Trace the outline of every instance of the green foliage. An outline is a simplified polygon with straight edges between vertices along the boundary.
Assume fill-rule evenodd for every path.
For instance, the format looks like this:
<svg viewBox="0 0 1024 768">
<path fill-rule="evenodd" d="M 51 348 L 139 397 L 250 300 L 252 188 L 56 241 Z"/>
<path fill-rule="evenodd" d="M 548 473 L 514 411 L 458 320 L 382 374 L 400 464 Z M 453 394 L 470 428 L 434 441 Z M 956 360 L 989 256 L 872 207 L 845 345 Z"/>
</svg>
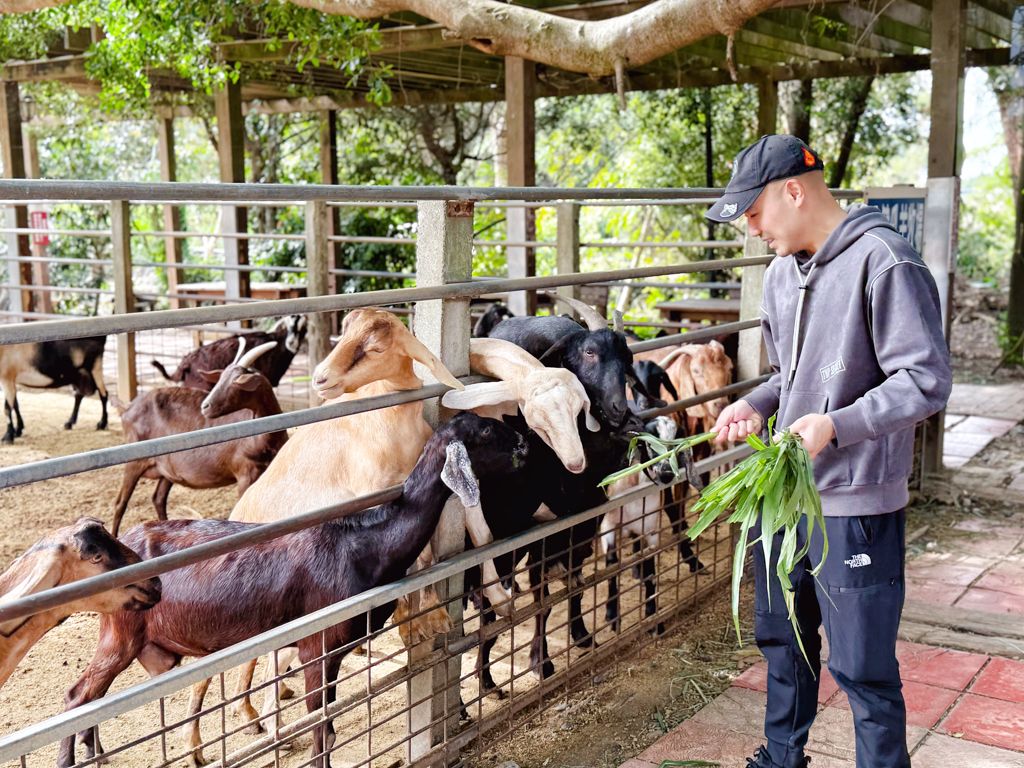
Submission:
<svg viewBox="0 0 1024 768">
<path fill-rule="evenodd" d="M 346 269 L 393 272 L 415 272 L 415 247 L 410 245 L 379 243 L 338 243 L 341 262 Z M 350 236 L 385 237 L 410 237 L 416 217 L 415 211 L 410 209 L 387 209 L 341 208 L 341 232 Z M 410 281 L 391 278 L 367 276 L 338 277 L 339 292 L 348 293 L 406 287 Z"/>
<path fill-rule="evenodd" d="M 1016 214 L 1013 203 L 1013 188 L 1008 161 L 1004 159 L 991 173 L 975 178 L 964 191 L 961 203 L 961 215 L 958 266 L 971 280 L 998 282 L 1006 281 L 1014 248 Z"/>
<path fill-rule="evenodd" d="M 766 564 L 771 562 L 772 541 L 776 533 L 783 532 L 783 537 L 776 569 L 797 640 L 806 659 L 794 606 L 795 595 L 790 576 L 797 563 L 808 554 L 816 526 L 820 527 L 824 541 L 821 561 L 810 573 L 817 577 L 828 554 L 828 542 L 819 494 L 815 482 L 812 463 L 798 436 L 786 429 L 776 440 L 772 439 L 775 416 L 768 423 L 769 444 L 765 444 L 755 435 L 747 436 L 747 442 L 758 451 L 705 488 L 692 510 L 701 513 L 698 521 L 686 534 L 695 539 L 726 512 L 732 512 L 727 522 L 740 524 L 740 534 L 735 553 L 732 589 L 732 607 L 737 636 L 741 638 L 739 624 L 739 591 L 747 549 L 758 542 L 748 540 L 751 529 L 760 523 L 760 539 Z M 798 525 L 806 516 L 806 538 L 803 547 L 797 550 Z"/>
<path fill-rule="evenodd" d="M 77 29 L 97 24 L 106 36 L 90 47 L 86 68 L 89 76 L 101 83 L 100 100 L 106 111 L 139 115 L 147 114 L 154 100 L 150 78 L 156 69 L 187 79 L 199 94 L 211 95 L 215 88 L 260 72 L 265 67 L 221 61 L 216 53 L 216 45 L 233 39 L 258 38 L 266 40 L 273 51 L 289 43 L 298 43 L 290 48 L 284 62 L 302 70 L 307 66 L 330 66 L 348 75 L 349 88 L 364 76 L 370 100 L 381 105 L 390 100 L 387 67 L 369 67 L 368 56 L 379 43 L 376 27 L 346 16 L 326 14 L 281 0 L 266 0 L 254 4 L 245 0 L 195 0 L 186 3 L 175 0 L 83 0 L 31 13 L 0 16 L 0 60 L 42 57 L 67 27 Z M 296 96 L 304 92 L 300 86 L 294 86 Z"/>
</svg>

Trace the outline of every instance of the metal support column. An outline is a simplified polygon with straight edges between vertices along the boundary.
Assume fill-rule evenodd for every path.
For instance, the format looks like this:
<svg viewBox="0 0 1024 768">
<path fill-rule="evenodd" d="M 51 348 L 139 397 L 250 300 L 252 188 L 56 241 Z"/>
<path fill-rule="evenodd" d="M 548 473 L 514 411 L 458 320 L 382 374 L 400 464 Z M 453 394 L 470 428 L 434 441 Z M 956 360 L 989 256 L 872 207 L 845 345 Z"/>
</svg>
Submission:
<svg viewBox="0 0 1024 768">
<path fill-rule="evenodd" d="M 505 57 L 505 70 L 507 170 L 508 187 L 534 186 L 536 182 L 535 151 L 535 110 L 536 70 L 534 62 L 515 57 Z M 512 205 L 506 209 L 506 229 L 508 242 L 535 241 L 535 209 L 519 205 Z M 532 277 L 536 273 L 535 252 L 533 247 L 507 245 L 506 252 L 509 278 Z M 508 303 L 509 309 L 518 316 L 531 315 L 536 313 L 536 293 L 532 291 L 517 291 L 509 294 Z"/>
<path fill-rule="evenodd" d="M 53 314 L 52 292 L 44 288 L 50 285 L 48 269 L 50 264 L 45 261 L 37 261 L 30 265 L 33 278 L 32 284 L 42 289 L 33 292 L 36 311 L 45 314 Z M 24 135 L 26 179 L 38 179 L 40 175 L 38 152 L 38 137 L 31 133 Z M 45 236 L 38 234 L 30 235 L 31 242 L 31 253 L 34 258 L 45 259 L 48 253 Z M 45 211 L 46 206 L 37 204 L 31 207 L 36 211 Z M 33 222 L 32 211 L 30 211 L 29 222 Z"/>
<path fill-rule="evenodd" d="M 328 229 L 328 207 L 325 200 L 307 201 L 305 213 L 306 233 L 306 254 L 307 296 L 328 295 L 328 261 L 329 243 L 327 239 Z M 309 371 L 312 377 L 315 368 L 330 354 L 330 313 L 315 313 L 308 316 L 309 323 L 307 335 Z M 320 399 L 316 392 L 310 388 L 310 406 L 319 405 Z"/>
<path fill-rule="evenodd" d="M 228 83 L 214 93 L 216 119 L 218 128 L 218 146 L 220 181 L 226 183 L 244 183 L 244 124 L 243 120 L 240 83 Z M 249 272 L 230 269 L 225 271 L 225 299 L 251 298 Z M 226 235 L 247 233 L 247 211 L 245 207 L 224 205 L 222 212 L 221 231 Z M 225 236 L 223 240 L 225 266 L 248 266 L 248 240 Z M 240 327 L 239 322 L 235 321 L 227 324 L 232 327 Z"/>
<path fill-rule="evenodd" d="M 173 116 L 157 116 L 158 150 L 162 182 L 176 182 L 176 161 Z M 166 274 L 168 293 L 172 295 L 169 308 L 176 309 L 182 306 L 181 300 L 173 297 L 185 282 L 184 269 L 172 265 L 182 264 L 183 242 L 181 238 L 168 235 L 165 239 L 165 260 L 167 264 Z M 182 227 L 181 209 L 174 205 L 162 205 L 163 225 L 165 231 L 181 231 Z"/>
<path fill-rule="evenodd" d="M 472 269 L 473 202 L 430 201 L 419 203 L 417 246 L 417 286 L 439 285 L 469 280 Z M 409 734 L 415 734 L 407 742 L 406 762 L 411 763 L 437 745 L 453 737 L 457 733 L 460 708 L 461 656 L 455 655 L 444 665 L 438 665 L 410 680 L 407 685 L 408 703 L 422 702 L 410 708 L 408 715 Z M 468 298 L 416 302 L 415 334 L 455 376 L 468 375 L 471 324 Z M 443 605 L 450 594 L 454 600 L 446 605 L 454 624 L 452 632 L 411 648 L 408 655 L 410 665 L 462 636 L 462 605 L 463 577 L 461 573 L 434 586 Z M 456 496 L 447 503 L 440 525 L 439 557 L 447 557 L 462 550 L 465 536 L 463 507 Z M 435 428 L 449 416 L 437 399 L 424 403 L 424 417 Z M 422 367 L 418 372 L 428 383 L 435 381 Z"/>
<path fill-rule="evenodd" d="M 128 200 L 114 200 L 110 202 L 112 241 L 112 259 L 115 295 L 114 312 L 120 315 L 134 311 L 134 295 L 132 283 L 132 262 L 130 246 L 130 208 Z M 134 333 L 117 335 L 118 396 L 126 405 L 137 395 L 135 340 Z"/>
<path fill-rule="evenodd" d="M 934 0 L 932 7 L 932 30 L 931 63 L 932 77 L 931 124 L 929 140 L 928 191 L 925 207 L 923 258 L 935 280 L 941 302 L 944 330 L 948 340 L 952 310 L 954 274 L 958 250 L 960 187 L 959 173 L 962 160 L 962 133 L 967 28 L 967 0 Z M 923 472 L 925 476 L 942 472 L 944 415 L 944 410 L 926 420 L 924 427 Z"/>
<path fill-rule="evenodd" d="M 4 179 L 26 178 L 24 146 L 20 108 L 19 86 L 17 82 L 1 82 L 0 87 L 0 150 L 2 156 Z M 28 234 L 7 234 L 7 283 L 12 284 L 30 285 L 32 281 L 31 263 L 27 262 L 17 262 L 17 258 L 31 256 L 30 240 Z M 11 311 L 15 313 L 30 312 L 34 310 L 33 294 L 28 290 L 9 289 Z M 28 210 L 26 206 L 6 206 L 5 228 L 28 228 Z M 15 316 L 12 320 L 19 321 L 23 318 Z"/>
</svg>

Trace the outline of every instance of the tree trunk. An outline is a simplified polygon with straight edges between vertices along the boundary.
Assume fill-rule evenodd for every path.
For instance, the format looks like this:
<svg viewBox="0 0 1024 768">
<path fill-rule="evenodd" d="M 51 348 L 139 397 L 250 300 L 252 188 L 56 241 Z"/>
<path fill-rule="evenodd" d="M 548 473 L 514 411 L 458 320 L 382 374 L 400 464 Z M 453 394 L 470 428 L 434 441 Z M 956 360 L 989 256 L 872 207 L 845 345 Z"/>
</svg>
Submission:
<svg viewBox="0 0 1024 768">
<path fill-rule="evenodd" d="M 1021 183 L 1024 169 L 1018 164 L 1013 187 L 1015 199 L 1015 239 L 1010 271 L 1009 302 L 1007 321 L 1008 336 L 1011 344 L 1024 334 L 1024 190 Z M 1023 153 L 1018 146 L 1017 157 L 1019 163 Z"/>
<path fill-rule="evenodd" d="M 571 71 L 606 77 L 615 73 L 617 63 L 635 69 L 687 45 L 717 34 L 732 36 L 751 18 L 776 5 L 777 0 L 657 0 L 633 12 L 609 19 L 594 21 L 580 21 L 494 0 L 289 0 L 295 4 L 324 13 L 367 19 L 408 11 L 424 16 L 444 27 L 446 35 L 492 55 L 518 57 Z M 0 0 L 0 14 L 27 12 L 62 4 L 71 0 Z"/>
<path fill-rule="evenodd" d="M 1007 334 L 1012 345 L 1024 332 L 1024 178 L 1024 90 L 1019 85 L 1017 72 L 993 69 L 988 71 L 991 85 L 997 98 L 1012 177 L 1012 187 L 1014 196 L 1015 228 L 1014 250 L 1010 266 L 1009 305 L 1007 319 Z"/>
<path fill-rule="evenodd" d="M 855 92 L 851 107 L 850 115 L 840 148 L 839 155 L 831 168 L 828 183 L 831 188 L 837 188 L 841 186 L 846 175 L 855 137 L 859 126 L 859 121 L 864 112 L 874 79 L 873 77 L 866 77 L 861 79 L 859 89 Z"/>
<path fill-rule="evenodd" d="M 813 80 L 804 80 L 792 82 L 786 92 L 786 98 L 783 104 L 783 110 L 788 133 L 800 139 L 810 145 L 811 111 L 813 92 Z"/>
</svg>

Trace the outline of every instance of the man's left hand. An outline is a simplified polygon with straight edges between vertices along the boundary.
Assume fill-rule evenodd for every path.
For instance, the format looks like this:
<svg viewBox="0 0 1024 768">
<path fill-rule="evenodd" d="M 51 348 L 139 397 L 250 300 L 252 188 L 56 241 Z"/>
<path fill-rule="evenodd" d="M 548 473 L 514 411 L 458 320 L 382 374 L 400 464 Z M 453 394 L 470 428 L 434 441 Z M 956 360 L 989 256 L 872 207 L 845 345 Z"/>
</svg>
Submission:
<svg viewBox="0 0 1024 768">
<path fill-rule="evenodd" d="M 799 434 L 802 439 L 802 445 L 809 453 L 812 461 L 835 436 L 834 426 L 829 415 L 813 414 L 808 414 L 796 420 L 790 427 L 791 432 Z"/>
</svg>

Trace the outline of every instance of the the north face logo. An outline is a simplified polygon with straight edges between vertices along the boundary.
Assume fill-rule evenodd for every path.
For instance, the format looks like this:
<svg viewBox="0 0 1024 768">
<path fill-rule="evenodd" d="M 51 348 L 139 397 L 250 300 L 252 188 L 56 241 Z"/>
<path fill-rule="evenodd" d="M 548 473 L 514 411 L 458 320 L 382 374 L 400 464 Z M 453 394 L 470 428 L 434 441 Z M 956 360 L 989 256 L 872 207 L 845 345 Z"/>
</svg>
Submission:
<svg viewBox="0 0 1024 768">
<path fill-rule="evenodd" d="M 871 557 L 867 554 L 858 554 L 852 556 L 850 559 L 844 560 L 844 564 L 848 565 L 851 569 L 854 568 L 862 567 L 871 565 Z"/>
<path fill-rule="evenodd" d="M 738 205 L 734 203 L 735 204 L 727 204 L 723 206 L 722 213 L 723 216 L 730 216 L 736 213 Z"/>
</svg>

